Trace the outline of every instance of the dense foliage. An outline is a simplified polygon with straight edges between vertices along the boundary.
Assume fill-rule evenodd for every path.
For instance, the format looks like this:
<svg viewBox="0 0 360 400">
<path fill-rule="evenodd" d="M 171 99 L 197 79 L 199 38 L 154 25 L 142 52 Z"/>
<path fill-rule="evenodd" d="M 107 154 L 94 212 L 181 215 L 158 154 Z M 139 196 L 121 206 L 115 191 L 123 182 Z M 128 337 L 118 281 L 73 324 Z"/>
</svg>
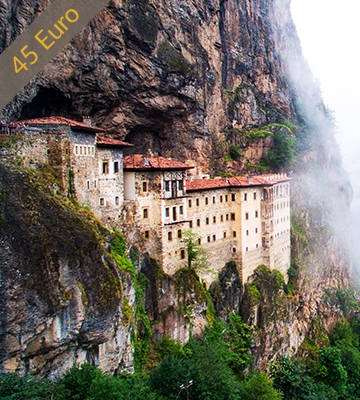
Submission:
<svg viewBox="0 0 360 400">
<path fill-rule="evenodd" d="M 360 348 L 359 344 L 360 326 L 358 319 L 352 319 L 338 322 L 329 338 L 329 345 L 321 346 L 317 345 L 313 340 L 308 343 L 306 349 L 306 357 L 302 360 L 293 356 L 290 358 L 281 358 L 274 363 L 271 368 L 271 375 L 274 381 L 274 387 L 281 391 L 284 395 L 284 400 L 355 400 L 360 399 Z"/>
<path fill-rule="evenodd" d="M 282 398 L 280 393 L 272 387 L 272 380 L 263 373 L 253 373 L 246 377 L 244 372 L 251 360 L 249 348 L 252 342 L 251 328 L 243 322 L 239 316 L 231 315 L 227 324 L 215 320 L 212 327 L 207 327 L 202 338 L 197 340 L 192 339 L 183 347 L 178 343 L 167 338 L 157 345 L 157 350 L 160 361 L 155 369 L 131 375 L 124 374 L 116 377 L 105 375 L 97 367 L 86 364 L 79 367 L 75 366 L 62 377 L 53 382 L 44 379 L 39 381 L 33 377 L 19 377 L 15 374 L 0 375 L 0 398 L 4 400 L 26 399 L 67 400 L 116 400 L 128 399 L 137 400 L 162 400 L 185 399 L 187 382 L 192 381 L 188 388 L 189 397 L 193 400 L 223 400 L 242 399 L 246 400 L 259 399 L 277 400 Z"/>
<path fill-rule="evenodd" d="M 157 366 L 151 370 L 117 376 L 110 376 L 103 373 L 95 366 L 87 365 L 75 366 L 62 377 L 53 382 L 33 377 L 20 377 L 15 374 L 0 375 L 0 398 L 4 400 L 40 399 L 51 400 L 120 400 L 124 399 L 141 400 L 161 400 L 186 399 L 188 394 L 192 400 L 318 400 L 360 400 L 360 322 L 356 319 L 346 320 L 337 323 L 331 335 L 320 345 L 309 339 L 306 347 L 306 357 L 281 357 L 270 365 L 270 376 L 263 372 L 254 372 L 251 367 L 250 347 L 252 343 L 252 330 L 236 315 L 231 314 L 226 324 L 215 319 L 211 327 L 206 327 L 203 336 L 198 339 L 192 339 L 183 346 L 167 337 L 154 346 L 158 362 Z"/>
</svg>

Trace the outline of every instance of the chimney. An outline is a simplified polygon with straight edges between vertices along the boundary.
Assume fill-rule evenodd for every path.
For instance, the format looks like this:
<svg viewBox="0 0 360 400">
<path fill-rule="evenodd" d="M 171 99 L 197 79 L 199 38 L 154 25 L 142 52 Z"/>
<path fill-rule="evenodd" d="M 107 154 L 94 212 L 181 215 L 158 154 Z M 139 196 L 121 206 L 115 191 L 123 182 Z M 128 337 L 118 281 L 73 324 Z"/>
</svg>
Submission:
<svg viewBox="0 0 360 400">
<path fill-rule="evenodd" d="M 252 184 L 253 182 L 253 180 L 251 176 L 249 176 L 247 177 L 248 183 L 248 184 Z"/>
<path fill-rule="evenodd" d="M 92 120 L 90 116 L 84 116 L 82 117 L 83 123 L 84 124 L 88 126 L 92 126 Z"/>
</svg>

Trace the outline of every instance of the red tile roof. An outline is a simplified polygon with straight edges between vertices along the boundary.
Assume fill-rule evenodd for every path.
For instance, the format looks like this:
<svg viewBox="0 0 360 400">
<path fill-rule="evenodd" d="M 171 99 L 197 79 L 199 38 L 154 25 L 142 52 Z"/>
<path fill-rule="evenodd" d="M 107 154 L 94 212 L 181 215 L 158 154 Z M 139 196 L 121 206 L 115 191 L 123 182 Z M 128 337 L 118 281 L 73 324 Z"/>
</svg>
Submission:
<svg viewBox="0 0 360 400">
<path fill-rule="evenodd" d="M 17 122 L 23 123 L 27 125 L 36 125 L 49 124 L 66 125 L 70 125 L 72 129 L 73 128 L 82 128 L 82 129 L 94 132 L 105 132 L 103 129 L 93 126 L 88 125 L 81 122 L 72 120 L 64 117 L 58 116 L 51 116 L 49 117 L 37 118 L 19 121 Z"/>
<path fill-rule="evenodd" d="M 101 136 L 97 136 L 97 138 L 96 142 L 98 146 L 105 147 L 133 147 L 133 144 L 132 144 L 115 139 Z"/>
<path fill-rule="evenodd" d="M 276 183 L 288 181 L 292 179 L 284 174 L 276 174 L 272 175 L 264 175 L 248 177 L 244 176 L 231 177 L 227 178 L 201 179 L 190 180 L 186 182 L 186 187 L 187 191 L 194 191 L 216 189 L 221 188 L 240 187 L 263 186 L 270 186 Z"/>
<path fill-rule="evenodd" d="M 193 167 L 181 162 L 176 161 L 159 156 L 155 157 L 148 157 L 144 155 L 140 154 L 135 154 L 124 157 L 124 170 L 132 171 L 137 170 L 184 170 L 193 168 Z"/>
</svg>

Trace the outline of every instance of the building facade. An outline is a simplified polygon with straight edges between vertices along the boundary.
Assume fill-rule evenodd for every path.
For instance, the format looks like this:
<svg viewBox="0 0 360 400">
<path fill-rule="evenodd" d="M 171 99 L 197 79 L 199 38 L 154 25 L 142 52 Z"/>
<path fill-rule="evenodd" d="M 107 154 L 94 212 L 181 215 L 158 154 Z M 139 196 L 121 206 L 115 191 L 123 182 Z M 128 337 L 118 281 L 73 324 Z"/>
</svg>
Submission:
<svg viewBox="0 0 360 400">
<path fill-rule="evenodd" d="M 118 222 L 123 206 L 124 195 L 123 158 L 123 148 L 132 146 L 132 145 L 115 139 L 104 137 L 104 130 L 90 125 L 61 117 L 47 117 L 22 121 L 23 127 L 21 131 L 23 139 L 17 155 L 21 157 L 25 165 L 29 167 L 36 167 L 46 164 L 54 168 L 64 190 L 70 198 L 76 198 L 80 205 L 87 206 L 105 223 L 114 225 Z"/>
<path fill-rule="evenodd" d="M 206 179 L 190 179 L 185 177 L 190 169 L 187 165 L 159 157 L 146 157 L 138 155 L 124 157 L 124 182 L 125 190 L 123 231 L 129 243 L 133 243 L 139 252 L 146 252 L 161 263 L 166 273 L 171 274 L 188 263 L 184 236 L 184 232 L 191 230 L 196 236 L 196 240 L 209 255 L 209 271 L 201 271 L 201 278 L 209 284 L 228 261 L 236 261 L 242 279 L 245 283 L 257 266 L 264 264 L 271 268 L 280 270 L 285 276 L 290 264 L 290 178 L 283 174 L 261 176 Z"/>
<path fill-rule="evenodd" d="M 139 254 L 147 253 L 161 264 L 165 272 L 171 275 L 179 269 L 188 265 L 187 249 L 183 234 L 189 230 L 196 235 L 196 241 L 208 254 L 209 270 L 200 271 L 201 278 L 209 285 L 228 261 L 236 261 L 243 284 L 247 281 L 257 266 L 264 264 L 271 269 L 279 269 L 285 276 L 290 264 L 290 178 L 283 174 L 242 177 L 195 179 L 190 175 L 191 166 L 169 159 L 138 154 L 123 157 L 123 149 L 133 145 L 104 136 L 105 132 L 97 127 L 60 117 L 49 117 L 24 121 L 22 130 L 23 140 L 17 151 L 26 166 L 35 167 L 44 163 L 54 167 L 68 196 L 76 198 L 79 204 L 88 206 L 101 221 L 111 228 L 115 227 L 123 232 L 130 247 Z"/>
</svg>

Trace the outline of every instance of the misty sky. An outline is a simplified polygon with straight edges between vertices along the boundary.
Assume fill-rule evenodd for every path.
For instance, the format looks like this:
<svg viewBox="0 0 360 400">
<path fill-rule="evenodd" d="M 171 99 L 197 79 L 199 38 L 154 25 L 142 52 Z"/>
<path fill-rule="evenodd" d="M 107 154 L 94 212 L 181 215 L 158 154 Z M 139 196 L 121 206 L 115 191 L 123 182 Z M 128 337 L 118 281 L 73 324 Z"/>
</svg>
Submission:
<svg viewBox="0 0 360 400">
<path fill-rule="evenodd" d="M 334 111 L 337 124 L 337 140 L 341 147 L 344 167 L 347 171 L 354 190 L 354 196 L 351 213 L 352 231 L 352 252 L 353 262 L 360 280 L 360 246 L 358 246 L 360 235 L 360 176 L 360 48 L 359 38 L 360 30 L 359 26 L 360 0 L 292 0 L 292 13 L 302 45 L 304 55 L 308 62 L 316 80 L 320 82 L 325 104 Z"/>
<path fill-rule="evenodd" d="M 319 80 L 325 103 L 331 109 L 335 112 L 338 128 L 337 139 L 341 146 L 344 164 L 346 169 L 350 174 L 353 181 L 353 173 L 360 171 L 360 79 L 359 75 L 360 65 L 360 45 L 359 41 L 360 33 L 359 23 L 360 7 L 359 0 L 306 0 L 292 0 L 291 8 L 294 21 L 302 44 L 303 52 L 313 72 L 315 79 Z"/>
</svg>

